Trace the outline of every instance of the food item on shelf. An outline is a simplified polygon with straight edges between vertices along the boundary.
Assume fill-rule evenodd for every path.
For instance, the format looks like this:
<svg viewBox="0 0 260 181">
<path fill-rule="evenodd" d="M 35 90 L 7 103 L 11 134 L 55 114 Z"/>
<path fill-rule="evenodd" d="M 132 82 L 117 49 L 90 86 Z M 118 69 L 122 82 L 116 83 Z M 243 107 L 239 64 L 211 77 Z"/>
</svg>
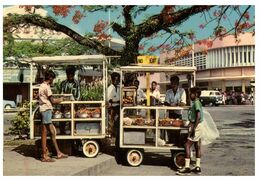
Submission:
<svg viewBox="0 0 260 181">
<path fill-rule="evenodd" d="M 71 114 L 70 111 L 66 111 L 64 114 L 64 117 L 67 118 L 71 118 Z"/>
<path fill-rule="evenodd" d="M 145 122 L 145 125 L 150 126 L 154 126 L 155 122 L 155 121 L 156 120 L 152 119 L 149 121 Z"/>
<path fill-rule="evenodd" d="M 159 122 L 159 126 L 167 126 L 182 127 L 184 125 L 183 120 L 179 119 L 175 119 L 165 118 L 164 119 L 160 119 Z"/>
<path fill-rule="evenodd" d="M 126 96 L 123 100 L 123 104 L 133 104 L 134 102 L 133 97 L 129 96 Z"/>
<path fill-rule="evenodd" d="M 134 122 L 134 120 L 128 117 L 124 117 L 126 118 L 123 118 L 123 124 L 127 126 L 129 126 L 133 124 Z"/>
<path fill-rule="evenodd" d="M 53 117 L 54 119 L 58 119 L 62 118 L 62 113 L 58 110 L 57 110 L 53 112 Z"/>
<path fill-rule="evenodd" d="M 83 118 L 89 118 L 91 117 L 96 118 L 100 118 L 101 116 L 101 110 L 100 108 L 92 109 L 94 108 L 90 108 L 84 107 L 86 108 L 81 108 L 77 111 L 76 115 L 78 116 L 76 117 Z"/>
<path fill-rule="evenodd" d="M 183 121 L 181 120 L 177 120 L 177 118 L 174 122 L 173 120 L 172 126 L 178 127 L 182 127 L 183 125 Z"/>
<path fill-rule="evenodd" d="M 90 109 L 84 108 L 80 108 L 77 112 L 77 114 L 76 112 L 77 117 L 82 118 L 87 118 L 91 117 L 91 113 Z"/>
<path fill-rule="evenodd" d="M 92 117 L 95 118 L 100 118 L 101 116 L 101 109 L 99 108 L 97 108 L 93 110 L 92 110 L 91 114 L 92 112 Z"/>
<path fill-rule="evenodd" d="M 141 126 L 145 125 L 145 119 L 143 118 L 136 118 L 135 120 L 135 124 Z"/>
</svg>

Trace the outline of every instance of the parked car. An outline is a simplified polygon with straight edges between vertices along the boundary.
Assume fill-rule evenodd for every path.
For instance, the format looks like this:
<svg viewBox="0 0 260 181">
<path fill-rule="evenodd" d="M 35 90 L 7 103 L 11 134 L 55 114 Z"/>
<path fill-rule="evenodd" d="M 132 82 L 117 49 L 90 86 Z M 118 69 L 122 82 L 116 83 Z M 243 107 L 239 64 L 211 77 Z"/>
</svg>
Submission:
<svg viewBox="0 0 260 181">
<path fill-rule="evenodd" d="M 223 98 L 222 94 L 218 91 L 212 90 L 203 90 L 205 91 L 201 91 L 201 93 L 200 100 L 203 106 L 207 105 L 212 106 L 217 106 L 221 104 L 223 104 Z"/>
<path fill-rule="evenodd" d="M 15 101 L 9 100 L 3 100 L 3 108 L 8 109 L 12 108 L 16 108 L 16 104 Z"/>
</svg>

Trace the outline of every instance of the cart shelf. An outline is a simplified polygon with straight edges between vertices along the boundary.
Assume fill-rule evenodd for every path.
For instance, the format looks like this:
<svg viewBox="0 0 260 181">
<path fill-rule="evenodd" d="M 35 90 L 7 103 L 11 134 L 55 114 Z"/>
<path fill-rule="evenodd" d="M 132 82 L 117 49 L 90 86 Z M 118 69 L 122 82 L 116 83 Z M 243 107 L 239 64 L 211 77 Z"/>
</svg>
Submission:
<svg viewBox="0 0 260 181">
<path fill-rule="evenodd" d="M 156 129 L 156 127 L 154 126 L 136 126 L 132 125 L 134 126 L 124 126 L 122 127 L 128 129 L 129 128 L 142 129 Z"/>
<path fill-rule="evenodd" d="M 74 118 L 74 121 L 86 121 L 84 122 L 91 121 L 102 121 L 102 118 Z"/>
<path fill-rule="evenodd" d="M 165 129 L 172 130 L 188 130 L 188 128 L 186 127 L 177 127 L 167 126 L 169 127 L 163 126 L 158 126 L 158 129 L 163 129 L 167 130 Z"/>
</svg>

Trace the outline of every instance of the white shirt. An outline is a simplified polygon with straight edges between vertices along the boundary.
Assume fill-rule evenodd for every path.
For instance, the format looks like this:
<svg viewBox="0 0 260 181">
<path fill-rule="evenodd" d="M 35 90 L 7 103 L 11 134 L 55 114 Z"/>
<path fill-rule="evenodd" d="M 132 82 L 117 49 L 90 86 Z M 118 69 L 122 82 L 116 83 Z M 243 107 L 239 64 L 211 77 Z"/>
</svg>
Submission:
<svg viewBox="0 0 260 181">
<path fill-rule="evenodd" d="M 145 98 L 146 100 L 146 95 L 142 89 L 140 88 L 138 88 L 137 91 L 137 103 L 140 104 L 140 102 L 144 100 Z"/>
<path fill-rule="evenodd" d="M 174 94 L 172 89 L 167 90 L 165 98 L 165 101 L 170 104 L 175 103 L 175 104 L 179 103 L 183 103 L 186 104 L 186 93 L 184 89 L 182 88 L 178 88 L 175 95 Z"/>
<path fill-rule="evenodd" d="M 165 98 L 165 102 L 169 103 L 170 104 L 174 104 L 172 103 L 177 104 L 182 103 L 186 104 L 186 93 L 184 89 L 182 88 L 178 88 L 175 95 L 174 94 L 172 89 L 167 90 Z M 175 110 L 174 112 L 178 114 L 181 114 L 181 111 Z"/>
<path fill-rule="evenodd" d="M 151 94 L 151 96 L 155 97 L 156 99 L 160 100 L 160 94 L 159 90 L 155 89 Z"/>
<path fill-rule="evenodd" d="M 108 93 L 107 91 L 108 95 L 107 96 L 108 100 L 111 100 L 111 98 L 113 102 L 121 101 L 120 100 L 120 89 L 118 85 L 116 90 L 115 86 L 112 84 L 108 87 Z M 120 105 L 119 103 L 112 103 L 113 108 L 114 107 Z"/>
<path fill-rule="evenodd" d="M 45 81 L 40 85 L 39 90 L 39 98 L 40 112 L 43 112 L 50 109 L 51 110 L 53 109 L 52 105 L 49 99 L 49 98 L 52 94 L 52 92 L 49 83 L 48 85 Z"/>
</svg>

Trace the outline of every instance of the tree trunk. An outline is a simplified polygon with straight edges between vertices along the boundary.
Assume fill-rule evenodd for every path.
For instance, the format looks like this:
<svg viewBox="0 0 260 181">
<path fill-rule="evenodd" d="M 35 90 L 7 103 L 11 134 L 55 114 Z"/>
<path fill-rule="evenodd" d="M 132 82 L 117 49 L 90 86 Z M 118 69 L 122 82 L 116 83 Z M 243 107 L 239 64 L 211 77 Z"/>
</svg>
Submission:
<svg viewBox="0 0 260 181">
<path fill-rule="evenodd" d="M 126 45 L 121 55 L 121 61 L 119 62 L 123 63 L 120 65 L 128 65 L 137 63 L 137 56 L 139 55 L 138 51 L 139 41 L 137 40 L 131 40 L 125 39 Z"/>
</svg>

